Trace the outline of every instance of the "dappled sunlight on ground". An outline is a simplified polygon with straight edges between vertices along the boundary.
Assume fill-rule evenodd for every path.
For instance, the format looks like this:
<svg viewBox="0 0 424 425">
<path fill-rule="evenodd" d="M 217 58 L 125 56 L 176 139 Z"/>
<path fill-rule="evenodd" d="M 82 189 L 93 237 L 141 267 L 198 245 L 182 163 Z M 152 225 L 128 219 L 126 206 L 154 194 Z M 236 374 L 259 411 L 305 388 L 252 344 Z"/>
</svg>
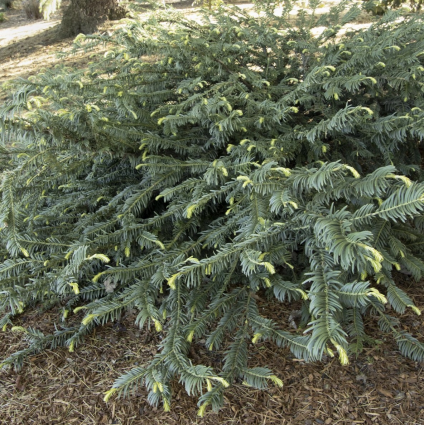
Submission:
<svg viewBox="0 0 424 425">
<path fill-rule="evenodd" d="M 3 47 L 22 39 L 33 36 L 37 34 L 55 26 L 59 24 L 60 20 L 53 20 L 47 21 L 41 20 L 37 20 L 11 27 L 3 28 L 3 24 L 0 28 L 0 46 Z"/>
<path fill-rule="evenodd" d="M 49 21 L 41 20 L 31 20 L 26 18 L 24 11 L 20 10 L 8 10 L 6 13 L 6 21 L 0 24 L 0 84 L 6 81 L 22 76 L 28 76 L 37 72 L 44 66 L 54 65 L 56 52 L 61 50 L 57 44 L 58 39 L 57 32 L 61 17 L 61 11 L 56 12 Z M 67 40 L 67 44 L 70 44 L 70 40 Z"/>
</svg>

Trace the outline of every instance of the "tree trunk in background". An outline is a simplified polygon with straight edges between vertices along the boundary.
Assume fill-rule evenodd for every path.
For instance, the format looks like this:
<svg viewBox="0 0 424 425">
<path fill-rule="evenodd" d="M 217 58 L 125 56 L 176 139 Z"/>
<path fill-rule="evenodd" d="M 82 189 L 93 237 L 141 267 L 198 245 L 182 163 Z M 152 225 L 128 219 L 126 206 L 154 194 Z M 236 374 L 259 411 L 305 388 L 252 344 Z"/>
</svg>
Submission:
<svg viewBox="0 0 424 425">
<path fill-rule="evenodd" d="M 4 11 L 8 8 L 11 8 L 12 6 L 12 0 L 0 0 L 0 11 Z"/>
<path fill-rule="evenodd" d="M 115 20 L 125 17 L 126 11 L 125 7 L 121 6 L 119 0 L 71 0 L 71 2 L 67 9 L 65 9 L 61 24 L 61 32 L 64 37 L 76 36 L 81 33 L 88 34 L 95 32 L 97 29 L 98 25 L 108 19 Z"/>
</svg>

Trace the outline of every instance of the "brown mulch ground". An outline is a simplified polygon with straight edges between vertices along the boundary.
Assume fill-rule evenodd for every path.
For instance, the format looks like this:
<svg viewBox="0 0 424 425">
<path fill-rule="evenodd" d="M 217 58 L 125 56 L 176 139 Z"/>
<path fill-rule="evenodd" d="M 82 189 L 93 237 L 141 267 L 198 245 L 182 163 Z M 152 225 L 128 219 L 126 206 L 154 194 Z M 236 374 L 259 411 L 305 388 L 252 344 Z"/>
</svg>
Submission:
<svg viewBox="0 0 424 425">
<path fill-rule="evenodd" d="M 271 387 L 266 391 L 259 391 L 237 384 L 226 392 L 225 406 L 218 414 L 210 413 L 204 418 L 197 417 L 196 399 L 188 397 L 179 383 L 175 383 L 172 410 L 169 414 L 149 405 L 146 400 L 147 392 L 143 387 L 127 399 L 112 398 L 107 405 L 103 401 L 104 393 L 110 388 L 116 378 L 136 365 L 146 365 L 155 353 L 158 336 L 133 325 L 135 315 L 129 314 L 119 325 L 111 324 L 102 327 L 72 354 L 63 348 L 39 354 L 28 359 L 20 372 L 0 370 L 0 424 L 93 424 L 148 425 L 235 424 L 260 425 L 375 424 L 424 425 L 424 385 L 423 364 L 401 357 L 391 337 L 378 331 L 375 318 L 366 320 L 370 336 L 380 340 L 379 344 L 365 349 L 359 357 L 351 359 L 351 364 L 343 367 L 334 359 L 326 359 L 321 363 L 308 364 L 293 357 L 289 351 L 267 343 L 251 346 L 250 366 L 267 365 L 284 381 L 284 388 Z M 52 328 L 53 312 L 41 313 L 35 310 L 20 317 L 20 324 L 46 331 Z M 0 358 L 26 346 L 20 334 L 6 332 L 0 334 Z M 408 311 L 402 317 L 403 327 L 424 342 L 424 320 Z M 220 352 L 212 360 L 200 344 L 193 352 L 193 362 L 214 363 L 219 369 Z M 274 303 L 268 310 L 270 316 L 288 318 L 294 307 Z M 424 309 L 424 289 L 422 283 L 405 289 L 412 295 L 417 306 Z"/>
</svg>

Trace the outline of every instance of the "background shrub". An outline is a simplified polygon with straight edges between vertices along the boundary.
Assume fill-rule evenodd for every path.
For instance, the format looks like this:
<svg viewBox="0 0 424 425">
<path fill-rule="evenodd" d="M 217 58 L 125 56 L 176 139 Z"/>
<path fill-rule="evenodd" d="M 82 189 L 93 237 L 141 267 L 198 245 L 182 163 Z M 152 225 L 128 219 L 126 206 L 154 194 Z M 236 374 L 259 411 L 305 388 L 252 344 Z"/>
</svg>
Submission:
<svg viewBox="0 0 424 425">
<path fill-rule="evenodd" d="M 4 10 L 9 9 L 14 7 L 14 1 L 12 0 L 0 0 L 0 10 Z"/>
<path fill-rule="evenodd" d="M 215 410 L 222 405 L 224 389 L 239 378 L 258 389 L 281 382 L 268 368 L 249 368 L 249 342 L 271 339 L 281 346 L 289 346 L 295 356 L 310 360 L 337 353 L 343 365 L 368 342 L 363 316 L 375 315 L 383 332 L 391 332 L 403 354 L 417 360 L 424 359 L 424 345 L 402 329 L 397 319 L 386 310 L 386 304 L 401 314 L 407 307 L 420 314 L 408 295 L 397 286 L 392 271 L 402 269 L 420 281 L 423 271 L 424 189 L 422 168 L 424 41 L 422 16 L 404 18 L 392 11 L 367 30 L 345 30 L 361 11 L 357 6 L 344 13 L 343 5 L 335 6 L 328 15 L 318 17 L 300 13 L 295 23 L 289 18 L 290 4 L 279 18 L 266 11 L 254 18 L 239 9 L 224 9 L 205 15 L 201 25 L 171 12 L 158 13 L 145 23 L 133 22 L 113 36 L 100 35 L 77 38 L 77 45 L 90 50 L 96 43 L 109 43 L 109 53 L 85 70 L 55 69 L 12 85 L 13 97 L 2 111 L 1 245 L 0 288 L 1 327 L 11 326 L 13 318 L 37 303 L 62 306 L 62 316 L 53 335 L 44 335 L 36 329 L 12 328 L 26 333 L 31 345 L 1 363 L 20 367 L 26 355 L 61 344 L 73 351 L 97 325 L 116 320 L 129 308 L 138 310 L 137 324 L 150 326 L 164 334 L 158 354 L 147 367 L 137 367 L 117 380 L 105 399 L 143 384 L 150 390 L 149 402 L 171 408 L 171 379 L 180 378 L 189 393 L 200 395 L 200 416 L 210 404 Z M 258 298 L 292 302 L 302 300 L 301 334 L 287 332 L 258 305 Z M 192 364 L 189 345 L 201 339 L 209 350 L 226 349 L 222 369 Z M 324 27 L 322 34 L 313 37 L 313 29 Z"/>
<path fill-rule="evenodd" d="M 41 19 L 43 16 L 40 10 L 40 0 L 24 0 L 22 3 L 22 7 L 25 12 L 27 18 L 30 19 L 35 19 L 33 20 Z"/>
<path fill-rule="evenodd" d="M 417 12 L 421 10 L 423 4 L 423 0 L 374 0 L 368 1 L 370 0 L 364 0 L 365 9 L 373 13 L 373 14 L 380 15 L 384 14 L 387 10 L 399 8 L 404 6 L 409 7 L 412 11 Z"/>
</svg>

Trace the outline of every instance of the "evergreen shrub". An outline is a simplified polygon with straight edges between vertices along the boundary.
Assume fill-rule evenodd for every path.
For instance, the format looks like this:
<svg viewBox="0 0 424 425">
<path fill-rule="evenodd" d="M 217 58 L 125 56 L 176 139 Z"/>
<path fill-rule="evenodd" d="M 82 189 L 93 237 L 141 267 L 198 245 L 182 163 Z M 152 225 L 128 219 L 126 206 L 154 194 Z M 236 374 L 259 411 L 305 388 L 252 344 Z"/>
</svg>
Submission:
<svg viewBox="0 0 424 425">
<path fill-rule="evenodd" d="M 49 336 L 34 328 L 12 327 L 25 333 L 31 344 L 3 361 L 2 365 L 20 367 L 26 355 L 63 344 L 72 352 L 96 326 L 119 319 L 129 308 L 137 313 L 136 325 L 152 327 L 163 334 L 158 353 L 146 367 L 137 367 L 118 379 L 104 399 L 144 384 L 150 391 L 149 402 L 171 408 L 171 380 L 180 379 L 189 394 L 199 395 L 199 415 L 222 406 L 224 389 L 240 379 L 257 388 L 283 384 L 267 367 L 249 367 L 249 344 L 267 340 L 289 347 L 295 356 L 310 361 L 337 353 L 343 365 L 370 340 L 365 333 L 364 315 L 376 317 L 383 333 L 392 332 L 401 353 L 415 360 L 424 359 L 424 344 L 405 332 L 395 315 L 409 309 L 421 314 L 408 295 L 398 287 L 393 274 L 399 269 L 419 281 L 423 274 L 424 191 L 421 142 L 424 135 L 424 28 L 422 16 L 406 17 L 391 11 L 367 29 L 348 28 L 361 11 L 356 6 L 343 12 L 343 3 L 323 17 L 301 11 L 294 22 L 288 2 L 280 17 L 265 9 L 255 16 L 234 7 L 205 13 L 200 24 L 172 12 L 158 13 L 145 22 L 133 21 L 113 35 L 78 36 L 77 47 L 87 49 L 104 42 L 111 50 L 84 70 L 61 67 L 12 84 L 12 99 L 2 108 L 0 235 L 1 240 L 0 293 L 1 327 L 9 330 L 15 317 L 34 305 L 61 306 L 55 332 Z M 270 302 L 302 302 L 301 332 L 282 330 L 288 309 L 282 308 L 280 321 L 258 306 L 258 298 Z M 190 345 L 201 340 L 208 350 L 226 350 L 221 369 L 192 363 Z"/>
<path fill-rule="evenodd" d="M 374 14 L 381 15 L 389 9 L 393 9 L 403 7 L 410 8 L 414 12 L 419 12 L 421 9 L 423 4 L 423 0 L 363 0 L 365 9 L 369 11 Z"/>
</svg>

